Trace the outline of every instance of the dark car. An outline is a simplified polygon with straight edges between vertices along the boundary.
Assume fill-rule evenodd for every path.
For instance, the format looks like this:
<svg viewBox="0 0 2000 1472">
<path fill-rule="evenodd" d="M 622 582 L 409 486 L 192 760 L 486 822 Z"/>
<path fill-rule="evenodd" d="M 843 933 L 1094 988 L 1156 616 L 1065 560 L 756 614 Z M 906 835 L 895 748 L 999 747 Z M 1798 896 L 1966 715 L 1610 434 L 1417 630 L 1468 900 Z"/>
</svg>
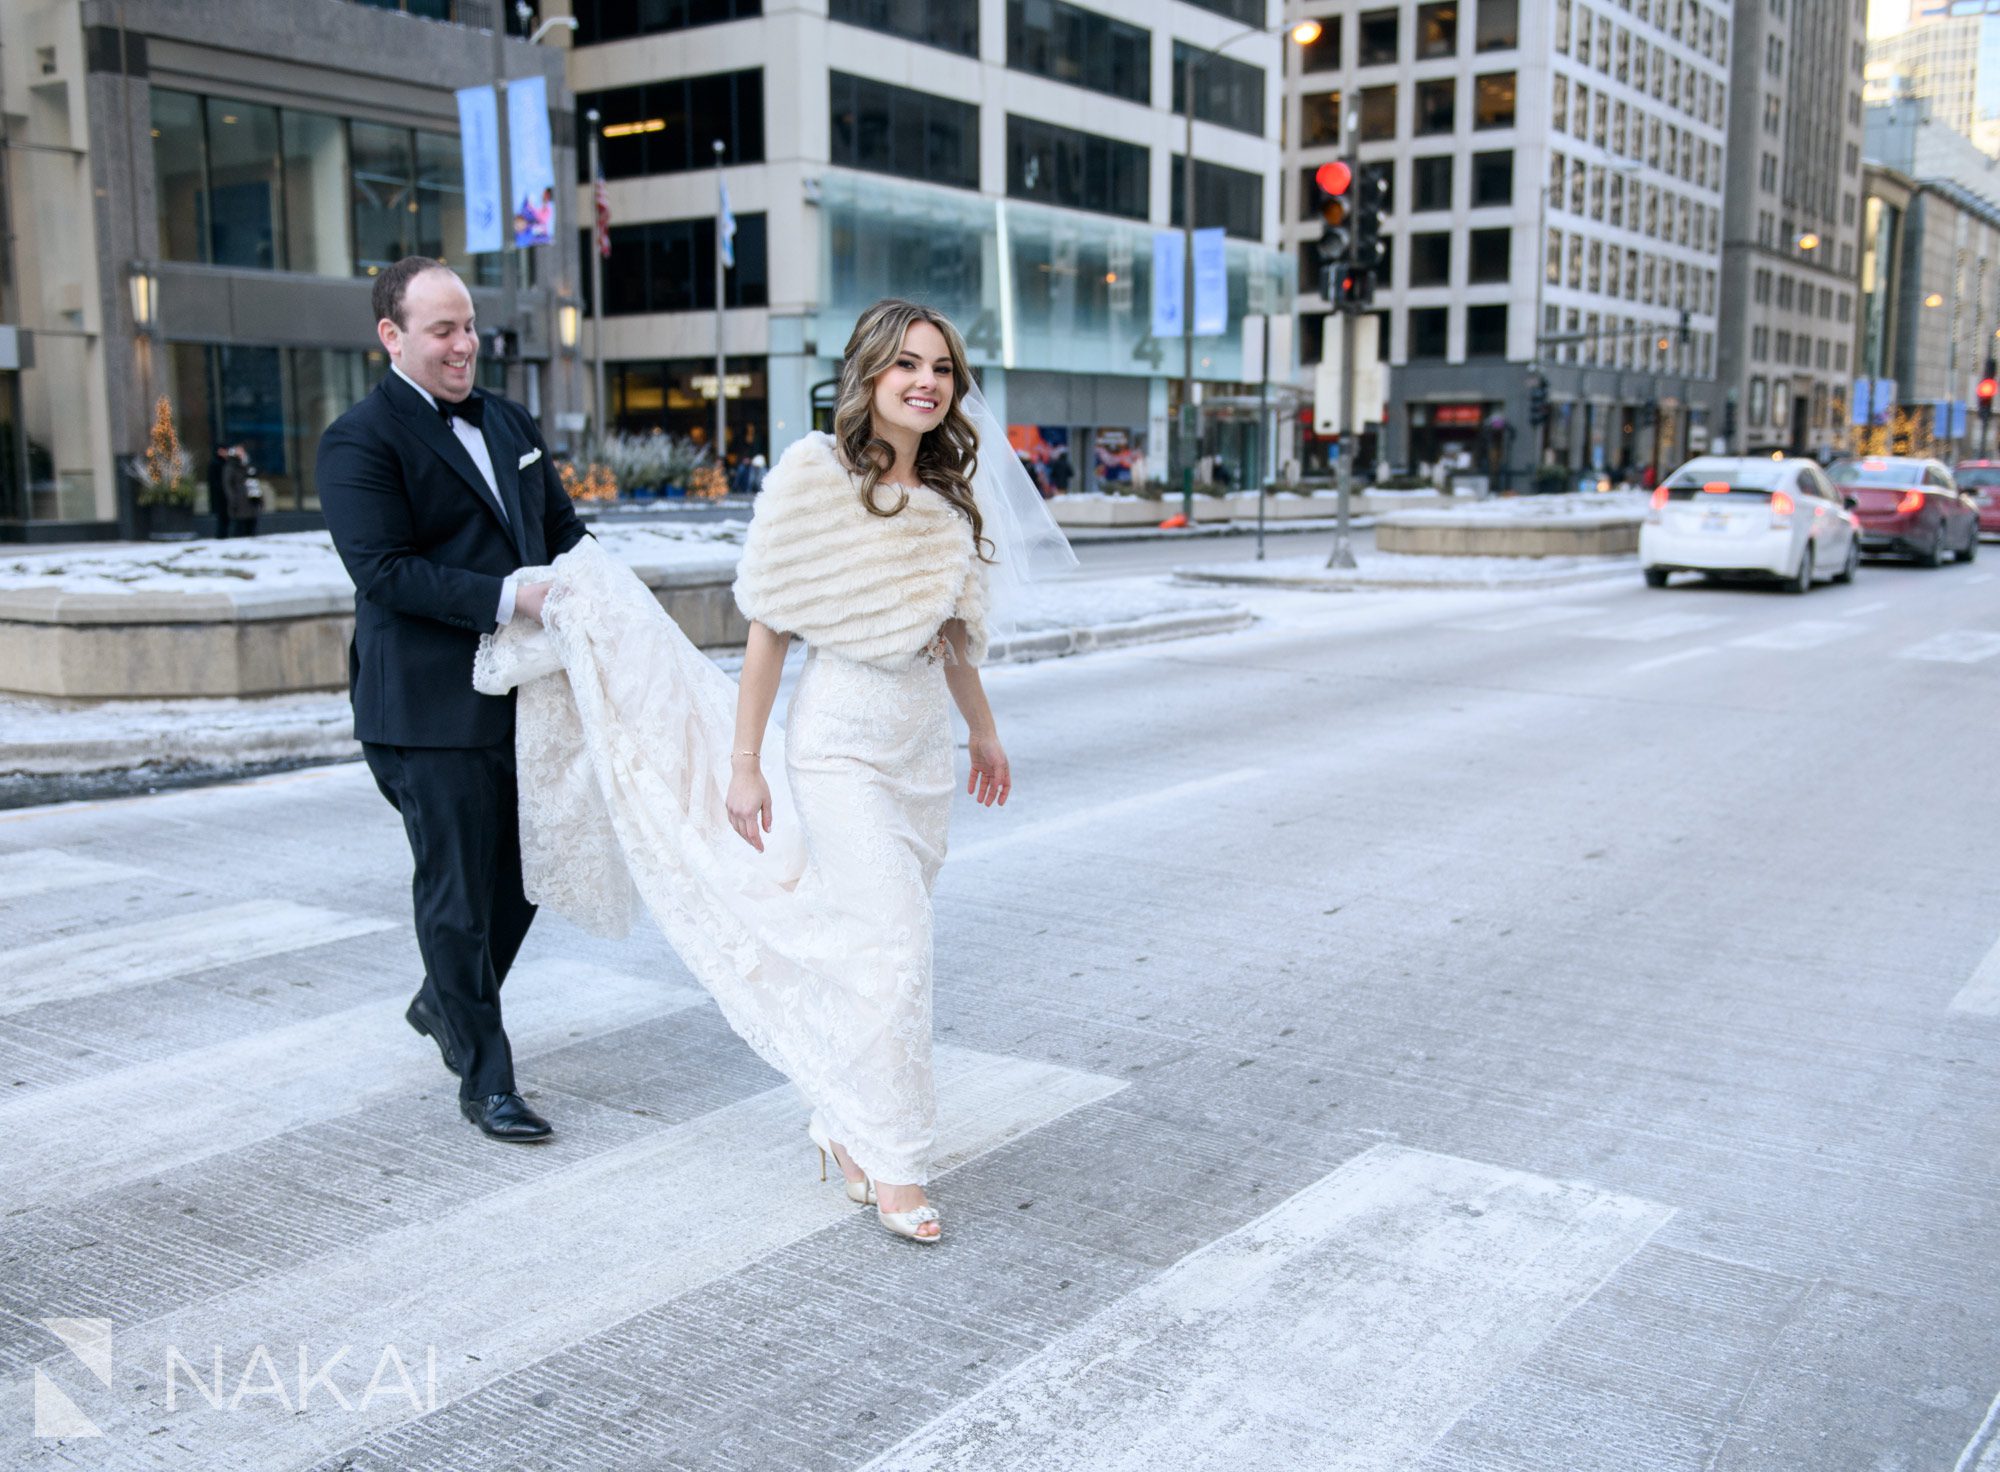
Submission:
<svg viewBox="0 0 2000 1472">
<path fill-rule="evenodd" d="M 1979 546 L 1979 516 L 1971 499 L 1961 493 L 1950 472 L 1937 460 L 1885 456 L 1851 459 L 1834 464 L 1826 473 L 1848 498 L 1861 530 L 1863 551 L 1873 555 L 1904 555 L 1934 568 L 1954 554 L 1959 561 L 1973 561 Z"/>
<path fill-rule="evenodd" d="M 1960 462 L 1955 469 L 1954 475 L 1960 491 L 1971 494 L 1977 505 L 1980 533 L 1984 536 L 2000 536 L 2000 460 L 1980 459 Z"/>
</svg>

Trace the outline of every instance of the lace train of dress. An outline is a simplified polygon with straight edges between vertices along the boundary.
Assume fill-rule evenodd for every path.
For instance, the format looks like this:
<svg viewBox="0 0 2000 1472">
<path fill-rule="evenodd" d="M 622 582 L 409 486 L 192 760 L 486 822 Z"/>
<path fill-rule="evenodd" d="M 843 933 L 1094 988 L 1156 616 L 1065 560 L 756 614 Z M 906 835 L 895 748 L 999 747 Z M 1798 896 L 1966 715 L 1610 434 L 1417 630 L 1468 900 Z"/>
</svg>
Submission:
<svg viewBox="0 0 2000 1472">
<path fill-rule="evenodd" d="M 683 634 L 631 571 L 588 540 L 556 561 L 540 628 L 522 619 L 481 642 L 473 683 L 488 694 L 518 687 L 516 744 L 526 894 L 596 934 L 624 935 L 642 905 L 741 1038 L 799 1088 L 823 1130 L 879 1181 L 925 1183 L 936 1124 L 931 1044 L 931 887 L 944 856 L 953 778 L 948 699 L 941 668 L 922 656 L 893 668 L 810 649 L 783 731 L 773 727 L 763 748 L 774 799 L 774 825 L 761 856 L 730 828 L 725 807 L 737 688 Z"/>
</svg>

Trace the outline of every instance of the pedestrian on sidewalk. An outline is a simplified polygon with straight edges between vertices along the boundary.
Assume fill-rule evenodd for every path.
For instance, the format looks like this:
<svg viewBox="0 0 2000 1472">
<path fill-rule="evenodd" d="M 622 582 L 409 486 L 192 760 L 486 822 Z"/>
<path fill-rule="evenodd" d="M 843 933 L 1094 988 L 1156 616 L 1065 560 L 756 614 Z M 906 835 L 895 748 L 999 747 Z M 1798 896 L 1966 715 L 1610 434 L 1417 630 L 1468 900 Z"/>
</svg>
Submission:
<svg viewBox="0 0 2000 1472">
<path fill-rule="evenodd" d="M 479 344 L 471 298 L 458 274 L 430 258 L 408 256 L 375 277 L 372 298 L 377 334 L 393 365 L 374 390 L 325 431 L 317 454 L 317 484 L 328 527 L 357 592 L 349 677 L 356 736 L 381 793 L 402 815 L 415 864 L 412 910 L 426 974 L 405 1015 L 411 1027 L 436 1041 L 445 1066 L 459 1076 L 460 1112 L 488 1136 L 503 1141 L 546 1140 L 552 1127 L 519 1097 L 501 1006 L 501 987 L 534 918 L 521 873 L 513 697 L 478 693 L 470 680 L 480 636 L 508 624 L 516 609 L 538 615 L 540 589 L 519 587 L 517 569 L 544 564 L 585 537 L 534 420 L 519 405 L 472 387 Z"/>
<path fill-rule="evenodd" d="M 255 537 L 263 504 L 263 487 L 244 445 L 239 443 L 230 448 L 230 472 L 224 481 L 229 523 L 227 536 Z"/>
</svg>

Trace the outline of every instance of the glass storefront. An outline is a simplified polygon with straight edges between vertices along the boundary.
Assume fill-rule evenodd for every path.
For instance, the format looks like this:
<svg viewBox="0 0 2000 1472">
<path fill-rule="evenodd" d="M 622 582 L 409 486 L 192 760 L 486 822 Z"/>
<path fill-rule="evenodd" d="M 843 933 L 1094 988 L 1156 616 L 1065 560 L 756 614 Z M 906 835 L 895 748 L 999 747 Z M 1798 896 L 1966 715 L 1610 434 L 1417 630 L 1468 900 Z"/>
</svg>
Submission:
<svg viewBox="0 0 2000 1472">
<path fill-rule="evenodd" d="M 623 433 L 645 434 L 658 431 L 707 444 L 713 434 L 715 367 L 713 357 L 606 364 L 612 428 Z M 767 453 L 765 428 L 769 413 L 769 385 L 765 358 L 745 356 L 726 359 L 728 454 L 737 455 Z"/>
<path fill-rule="evenodd" d="M 316 512 L 319 506 L 313 466 L 321 433 L 342 413 L 365 395 L 388 368 L 381 352 L 174 342 L 167 347 L 167 394 L 174 409 L 177 433 L 195 464 L 198 486 L 196 514 L 206 515 L 206 469 L 215 446 L 242 444 L 265 487 L 265 513 Z"/>
<path fill-rule="evenodd" d="M 960 326 L 974 365 L 1147 377 L 1176 377 L 1181 370 L 1182 342 L 1150 335 L 1154 229 L 1146 224 L 831 172 L 823 180 L 818 340 L 825 355 L 837 357 L 861 311 L 885 295 L 903 295 L 935 307 Z M 1229 240 L 1226 245 L 1228 333 L 1196 340 L 1195 377 L 1232 383 L 1246 379 L 1240 325 L 1243 316 L 1287 313 L 1293 303 L 1285 256 L 1259 245 Z"/>
</svg>

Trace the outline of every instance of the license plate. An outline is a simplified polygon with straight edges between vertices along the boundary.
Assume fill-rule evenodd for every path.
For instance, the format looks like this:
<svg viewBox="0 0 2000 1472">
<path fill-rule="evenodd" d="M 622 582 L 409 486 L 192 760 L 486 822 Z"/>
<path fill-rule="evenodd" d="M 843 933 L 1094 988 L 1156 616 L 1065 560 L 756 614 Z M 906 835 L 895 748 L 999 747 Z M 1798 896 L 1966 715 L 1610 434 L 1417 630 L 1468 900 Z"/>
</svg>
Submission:
<svg viewBox="0 0 2000 1472">
<path fill-rule="evenodd" d="M 1719 513 L 1708 513 L 1703 516 L 1701 527 L 1706 532 L 1713 532 L 1726 531 L 1729 525 L 1729 519 L 1726 515 Z"/>
</svg>

